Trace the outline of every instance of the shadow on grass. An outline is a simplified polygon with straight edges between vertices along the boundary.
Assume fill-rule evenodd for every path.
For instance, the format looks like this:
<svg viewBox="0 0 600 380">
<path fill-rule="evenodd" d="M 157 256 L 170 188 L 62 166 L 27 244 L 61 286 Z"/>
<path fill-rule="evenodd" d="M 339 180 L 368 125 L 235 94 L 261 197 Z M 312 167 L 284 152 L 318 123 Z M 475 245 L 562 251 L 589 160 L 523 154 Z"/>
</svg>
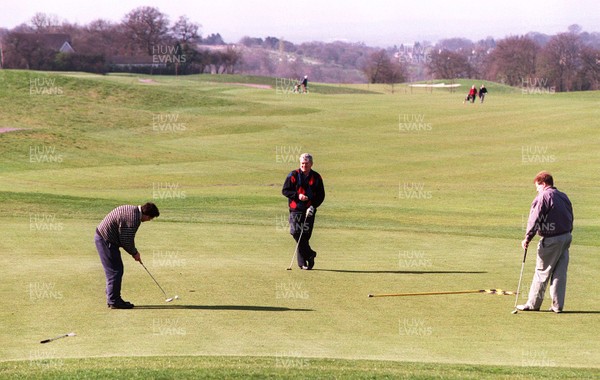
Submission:
<svg viewBox="0 0 600 380">
<path fill-rule="evenodd" d="M 143 305 L 135 306 L 135 309 L 167 309 L 171 310 L 175 309 L 198 310 L 226 310 L 249 311 L 276 312 L 297 311 L 303 312 L 314 311 L 313 309 L 299 309 L 283 307 L 260 306 L 244 305 L 186 305 L 171 304 L 167 305 Z"/>
<path fill-rule="evenodd" d="M 580 310 L 577 310 L 573 311 L 564 311 L 559 314 L 600 314 L 600 311 L 592 311 Z M 550 312 L 549 310 L 548 312 Z"/>
<path fill-rule="evenodd" d="M 485 274 L 489 272 L 483 271 L 407 271 L 397 270 L 399 271 L 391 270 L 347 270 L 325 269 L 311 269 L 314 271 L 339 272 L 337 273 L 352 273 L 375 274 Z"/>
</svg>

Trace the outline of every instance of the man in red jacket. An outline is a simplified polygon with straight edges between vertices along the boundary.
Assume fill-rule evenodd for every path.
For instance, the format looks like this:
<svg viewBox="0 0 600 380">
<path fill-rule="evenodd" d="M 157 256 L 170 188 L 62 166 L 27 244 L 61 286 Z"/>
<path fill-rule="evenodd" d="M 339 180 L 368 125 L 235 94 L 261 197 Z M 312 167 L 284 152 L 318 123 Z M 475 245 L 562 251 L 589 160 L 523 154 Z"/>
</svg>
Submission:
<svg viewBox="0 0 600 380">
<path fill-rule="evenodd" d="M 312 170 L 313 162 L 312 155 L 305 153 L 300 156 L 300 168 L 289 173 L 285 180 L 282 191 L 283 196 L 288 197 L 290 233 L 298 244 L 297 260 L 299 268 L 308 270 L 312 269 L 314 265 L 314 260 L 317 254 L 310 246 L 309 241 L 311 237 L 315 219 L 316 210 L 323 202 L 325 198 L 325 192 L 322 178 L 316 171 Z"/>
</svg>

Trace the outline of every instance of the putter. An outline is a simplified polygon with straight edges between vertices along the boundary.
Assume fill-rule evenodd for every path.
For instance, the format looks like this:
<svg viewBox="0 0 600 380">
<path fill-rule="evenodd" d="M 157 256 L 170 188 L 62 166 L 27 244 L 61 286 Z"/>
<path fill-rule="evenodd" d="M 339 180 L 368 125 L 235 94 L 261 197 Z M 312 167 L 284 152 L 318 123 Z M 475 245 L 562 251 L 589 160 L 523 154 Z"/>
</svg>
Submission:
<svg viewBox="0 0 600 380">
<path fill-rule="evenodd" d="M 521 282 L 527 253 L 527 248 L 525 248 L 522 263 L 519 280 L 516 294 L 515 301 L 514 309 L 511 314 L 517 314 L 518 312 L 517 306 L 518 302 L 518 298 L 520 291 Z"/>
<path fill-rule="evenodd" d="M 308 214 L 309 210 L 307 210 L 305 218 L 305 220 L 302 224 L 302 226 L 301 233 L 295 248 L 290 264 L 287 269 L 288 270 L 292 270 L 292 268 L 294 260 L 296 257 L 299 246 L 302 236 L 303 232 L 305 228 L 306 219 L 308 216 Z"/>
<path fill-rule="evenodd" d="M 72 332 L 52 338 L 43 340 L 39 342 L 43 344 L 51 342 L 62 338 L 76 336 L 76 333 Z"/>
<path fill-rule="evenodd" d="M 166 297 L 168 297 L 166 293 L 154 277 L 148 270 L 142 262 L 140 260 L 140 263 L 156 284 L 160 289 L 164 295 Z M 166 302 L 171 302 L 175 299 L 179 299 L 178 295 L 174 295 L 176 296 L 170 298 L 166 298 L 165 303 Z"/>
</svg>

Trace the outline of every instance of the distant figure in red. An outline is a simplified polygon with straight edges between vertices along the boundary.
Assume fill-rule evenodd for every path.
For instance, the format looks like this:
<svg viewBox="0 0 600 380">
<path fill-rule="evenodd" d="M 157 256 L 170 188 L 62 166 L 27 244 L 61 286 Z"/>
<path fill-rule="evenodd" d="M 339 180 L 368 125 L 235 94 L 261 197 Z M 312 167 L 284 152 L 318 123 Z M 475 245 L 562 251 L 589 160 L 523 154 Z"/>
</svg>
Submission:
<svg viewBox="0 0 600 380">
<path fill-rule="evenodd" d="M 477 90 L 475 86 L 476 85 L 472 85 L 471 89 L 470 89 L 468 94 L 466 98 L 463 102 L 463 104 L 466 102 L 471 101 L 471 103 L 474 103 L 477 96 Z"/>
</svg>

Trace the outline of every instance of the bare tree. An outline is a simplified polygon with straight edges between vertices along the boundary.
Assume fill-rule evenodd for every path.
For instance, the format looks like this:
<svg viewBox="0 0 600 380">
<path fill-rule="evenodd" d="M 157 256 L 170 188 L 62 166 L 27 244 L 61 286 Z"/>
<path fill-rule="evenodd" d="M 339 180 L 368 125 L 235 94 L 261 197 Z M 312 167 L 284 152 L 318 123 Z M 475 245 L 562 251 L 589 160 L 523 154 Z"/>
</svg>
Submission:
<svg viewBox="0 0 600 380">
<path fill-rule="evenodd" d="M 157 47 L 164 42 L 168 31 L 168 17 L 159 11 L 159 9 L 154 7 L 143 6 L 133 10 L 126 15 L 123 23 L 125 28 L 131 39 L 131 44 L 133 49 L 145 52 L 149 55 L 152 55 Z"/>
<path fill-rule="evenodd" d="M 530 38 L 517 36 L 506 38 L 498 42 L 494 50 L 492 50 L 485 62 L 485 77 L 490 80 L 502 82 L 512 86 L 522 86 L 524 78 L 529 78 L 535 75 L 536 69 L 536 60 L 539 49 L 538 45 Z"/>
<path fill-rule="evenodd" d="M 222 52 L 222 62 L 225 67 L 226 73 L 230 74 L 234 74 L 236 67 L 241 63 L 242 59 L 242 55 L 240 51 L 231 46 L 228 46 L 225 52 Z"/>
<path fill-rule="evenodd" d="M 571 91 L 577 88 L 575 81 L 578 72 L 582 65 L 581 64 L 580 54 L 582 47 L 578 36 L 573 33 L 562 33 L 553 37 L 545 47 L 541 50 L 538 66 L 538 74 L 554 85 L 557 91 Z"/>
<path fill-rule="evenodd" d="M 75 44 L 79 52 L 90 54 L 101 54 L 107 57 L 113 56 L 124 55 L 128 52 L 127 45 L 127 37 L 122 24 L 117 24 L 103 19 L 99 19 L 91 22 L 83 28 L 83 32 L 80 39 Z"/>
<path fill-rule="evenodd" d="M 391 61 L 387 54 L 383 49 L 379 51 L 371 54 L 368 60 L 364 69 L 365 74 L 367 78 L 370 83 L 385 83 L 385 76 Z"/>
<path fill-rule="evenodd" d="M 586 45 L 581 52 L 581 62 L 582 66 L 579 75 L 579 81 L 581 84 L 581 90 L 600 90 L 600 49 L 595 49 Z"/>
<path fill-rule="evenodd" d="M 434 78 L 439 79 L 469 78 L 473 76 L 474 72 L 473 68 L 469 63 L 466 55 L 446 50 L 438 51 L 431 54 L 431 59 L 427 66 L 430 73 Z"/>
<path fill-rule="evenodd" d="M 192 22 L 185 16 L 180 16 L 171 29 L 173 34 L 177 40 L 183 43 L 187 43 L 200 38 L 199 29 L 200 31 L 200 25 Z"/>
<path fill-rule="evenodd" d="M 60 23 L 58 17 L 59 16 L 38 12 L 31 18 L 30 23 L 32 27 L 36 33 L 47 33 L 56 32 L 57 29 Z"/>
<path fill-rule="evenodd" d="M 393 84 L 403 82 L 406 80 L 407 75 L 405 67 L 398 62 L 392 61 L 387 52 L 382 49 L 382 50 L 372 53 L 363 70 L 367 78 L 370 83 L 386 83 L 392 85 L 392 93 L 394 90 Z"/>
<path fill-rule="evenodd" d="M 4 46 L 5 64 L 7 68 L 20 68 L 40 70 L 48 70 L 56 53 L 47 47 L 44 35 L 37 33 L 25 33 L 9 32 L 4 39 Z"/>
</svg>

